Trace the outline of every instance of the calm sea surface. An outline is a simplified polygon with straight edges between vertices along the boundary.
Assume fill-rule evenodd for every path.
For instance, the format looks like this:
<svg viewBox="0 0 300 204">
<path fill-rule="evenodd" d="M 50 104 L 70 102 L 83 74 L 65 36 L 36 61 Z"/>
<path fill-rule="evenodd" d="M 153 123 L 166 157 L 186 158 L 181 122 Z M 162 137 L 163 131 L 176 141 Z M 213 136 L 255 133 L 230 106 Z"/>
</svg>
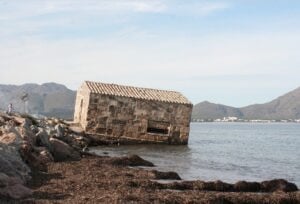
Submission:
<svg viewBox="0 0 300 204">
<path fill-rule="evenodd" d="M 238 180 L 259 181 L 277 178 L 283 178 L 296 183 L 300 188 L 300 124 L 292 123 L 270 123 L 266 124 L 248 123 L 192 123 L 189 142 L 188 146 L 148 145 L 137 145 L 113 147 L 98 147 L 91 150 L 102 156 L 103 152 L 107 152 L 112 156 L 116 156 L 132 154 L 137 154 L 156 165 L 155 169 L 166 171 L 176 171 L 184 179 L 189 180 L 193 179 L 210 180 L 221 180 L 229 182 L 235 182 Z"/>
</svg>

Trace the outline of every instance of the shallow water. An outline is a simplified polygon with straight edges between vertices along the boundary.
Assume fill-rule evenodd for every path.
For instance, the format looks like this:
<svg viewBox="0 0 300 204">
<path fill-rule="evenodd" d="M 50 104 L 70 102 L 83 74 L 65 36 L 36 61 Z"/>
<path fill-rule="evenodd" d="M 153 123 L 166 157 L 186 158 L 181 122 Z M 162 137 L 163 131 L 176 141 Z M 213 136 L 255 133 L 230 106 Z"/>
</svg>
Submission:
<svg viewBox="0 0 300 204">
<path fill-rule="evenodd" d="M 107 151 L 110 156 L 120 156 L 131 154 L 137 154 L 156 165 L 155 169 L 166 171 L 176 171 L 183 179 L 220 180 L 228 182 L 235 182 L 238 180 L 259 181 L 277 178 L 283 178 L 300 186 L 300 124 L 292 123 L 210 123 L 192 123 L 188 146 L 150 145 L 125 145 L 117 147 L 115 146 L 104 146 L 93 148 L 92 151 L 100 155 Z"/>
</svg>

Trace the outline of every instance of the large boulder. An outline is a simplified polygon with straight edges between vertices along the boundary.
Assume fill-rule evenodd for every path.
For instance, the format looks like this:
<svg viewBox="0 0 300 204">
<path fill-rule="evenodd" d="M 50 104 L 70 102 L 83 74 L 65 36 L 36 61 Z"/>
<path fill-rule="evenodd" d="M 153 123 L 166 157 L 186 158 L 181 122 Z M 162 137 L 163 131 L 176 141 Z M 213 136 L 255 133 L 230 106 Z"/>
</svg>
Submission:
<svg viewBox="0 0 300 204">
<path fill-rule="evenodd" d="M 49 143 L 50 141 L 50 150 L 53 156 L 55 161 L 75 160 L 80 160 L 80 154 L 79 152 L 75 150 L 66 143 L 58 139 L 54 138 L 50 138 Z"/>
<path fill-rule="evenodd" d="M 38 145 L 46 147 L 49 149 L 50 149 L 50 147 L 49 136 L 45 130 L 41 128 L 37 134 L 36 135 L 36 141 Z"/>
<path fill-rule="evenodd" d="M 37 149 L 27 143 L 24 143 L 19 149 L 19 151 L 23 160 L 24 161 L 33 169 L 42 171 L 46 171 L 47 169 L 46 163 L 48 163 L 41 157 L 40 156 L 40 152 L 36 151 Z"/>
<path fill-rule="evenodd" d="M 24 162 L 21 157 L 21 156 L 16 148 L 12 146 L 0 143 L 0 172 L 7 174 L 9 176 L 18 178 L 24 182 L 28 181 L 30 178 L 30 169 Z"/>
<path fill-rule="evenodd" d="M 53 156 L 52 155 L 46 147 L 35 147 L 34 149 L 36 153 L 37 151 L 38 156 L 37 154 L 39 161 L 40 159 L 42 163 L 46 163 L 53 162 L 54 160 Z"/>
<path fill-rule="evenodd" d="M 71 134 L 68 134 L 70 135 L 63 137 L 57 139 L 59 139 L 64 142 L 66 143 L 78 151 L 81 151 L 84 147 L 89 146 L 90 142 L 90 140 L 89 139 L 84 137 Z"/>
<path fill-rule="evenodd" d="M 2 197 L 10 199 L 19 199 L 27 197 L 31 195 L 32 195 L 32 190 L 31 190 L 23 185 L 23 181 L 15 177 L 10 177 L 3 173 L 0 173 L 0 197 Z"/>
</svg>

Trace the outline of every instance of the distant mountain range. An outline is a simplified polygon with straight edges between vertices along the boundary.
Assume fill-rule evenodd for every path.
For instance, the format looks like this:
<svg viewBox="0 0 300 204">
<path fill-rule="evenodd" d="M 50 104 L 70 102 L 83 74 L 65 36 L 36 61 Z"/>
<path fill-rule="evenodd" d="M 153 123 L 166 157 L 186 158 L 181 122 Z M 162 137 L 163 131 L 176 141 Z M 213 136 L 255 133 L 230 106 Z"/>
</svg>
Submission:
<svg viewBox="0 0 300 204">
<path fill-rule="evenodd" d="M 72 119 L 73 117 L 76 92 L 67 88 L 66 86 L 55 83 L 45 83 L 41 85 L 35 84 L 26 84 L 18 86 L 16 85 L 0 85 L 0 109 L 6 110 L 9 103 L 13 103 L 14 109 L 19 112 L 25 112 L 24 102 L 20 99 L 24 94 L 28 93 L 28 112 L 31 114 L 38 114 L 50 117 L 56 117 L 68 119 Z M 206 101 L 194 105 L 192 116 L 193 120 L 201 119 L 208 120 L 221 119 L 225 117 L 237 117 L 243 119 L 268 119 L 272 120 L 291 119 L 300 119 L 300 86 L 299 88 L 284 95 L 268 103 L 251 105 L 243 108 L 237 108 L 213 103 Z"/>
<path fill-rule="evenodd" d="M 41 85 L 35 84 L 26 84 L 18 86 L 16 85 L 0 85 L 0 109 L 6 110 L 9 103 L 12 103 L 15 110 L 16 111 L 21 113 L 25 112 L 25 106 L 24 101 L 21 100 L 21 97 L 28 93 L 28 112 L 31 114 L 37 114 L 46 116 L 51 117 L 58 117 L 68 119 L 74 118 L 73 117 L 74 108 L 76 92 L 69 89 L 65 86 L 60 84 L 52 83 L 45 83 Z"/>
<path fill-rule="evenodd" d="M 270 102 L 263 104 L 256 104 L 240 108 L 238 108 L 217 104 L 211 103 L 207 101 L 202 102 L 195 105 L 193 110 L 192 117 L 193 120 L 202 119 L 206 120 L 215 119 L 221 119 L 225 117 L 237 117 L 243 119 L 251 119 L 249 120 L 258 119 L 278 120 L 287 119 L 300 119 L 300 87 Z"/>
</svg>

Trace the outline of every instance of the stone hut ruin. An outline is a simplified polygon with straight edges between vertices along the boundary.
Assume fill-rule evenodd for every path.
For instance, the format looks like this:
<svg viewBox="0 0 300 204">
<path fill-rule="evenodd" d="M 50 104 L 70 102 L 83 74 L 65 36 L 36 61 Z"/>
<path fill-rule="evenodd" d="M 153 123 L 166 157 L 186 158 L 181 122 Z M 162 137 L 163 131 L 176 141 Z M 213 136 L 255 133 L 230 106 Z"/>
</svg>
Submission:
<svg viewBox="0 0 300 204">
<path fill-rule="evenodd" d="M 177 144 L 187 144 L 189 135 L 191 115 L 193 105 L 179 92 L 134 87 L 86 81 L 81 86 L 77 92 L 74 117 L 74 121 L 82 126 L 86 133 L 101 137 L 108 139 L 134 142 L 139 143 L 154 143 Z"/>
</svg>

